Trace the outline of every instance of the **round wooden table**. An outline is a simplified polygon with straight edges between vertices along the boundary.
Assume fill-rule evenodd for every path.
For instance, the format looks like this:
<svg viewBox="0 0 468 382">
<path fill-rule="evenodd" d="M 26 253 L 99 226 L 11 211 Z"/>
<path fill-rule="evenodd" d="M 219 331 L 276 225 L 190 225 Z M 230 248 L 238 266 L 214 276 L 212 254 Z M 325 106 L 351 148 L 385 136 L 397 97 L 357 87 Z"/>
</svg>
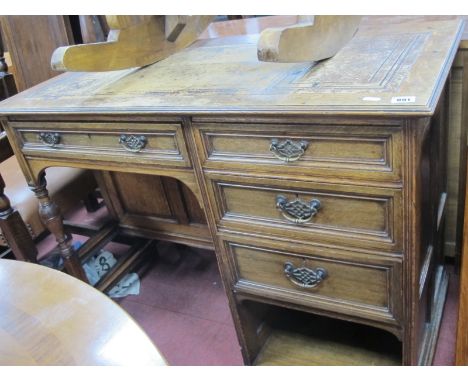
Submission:
<svg viewBox="0 0 468 382">
<path fill-rule="evenodd" d="M 166 361 L 145 333 L 127 313 L 109 298 L 89 285 L 64 273 L 38 265 L 12 260 L 0 259 L 0 365 L 120 365 L 129 366 L 152 365 L 166 365 Z"/>
</svg>

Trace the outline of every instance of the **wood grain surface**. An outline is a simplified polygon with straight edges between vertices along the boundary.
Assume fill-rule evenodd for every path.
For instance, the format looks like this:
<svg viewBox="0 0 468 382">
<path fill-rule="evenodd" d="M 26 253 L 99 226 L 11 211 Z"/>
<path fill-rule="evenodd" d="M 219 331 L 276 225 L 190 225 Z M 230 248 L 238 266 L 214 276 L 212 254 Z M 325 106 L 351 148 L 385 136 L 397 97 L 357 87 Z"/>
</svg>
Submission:
<svg viewBox="0 0 468 382">
<path fill-rule="evenodd" d="M 127 313 L 106 296 L 90 286 L 64 273 L 34 264 L 10 260 L 0 260 L 0 288 L 8 293 L 1 293 L 0 302 L 2 308 L 0 312 L 0 365 L 43 365 L 56 366 L 75 365 L 88 366 L 97 365 L 154 366 L 165 365 L 166 361 L 143 331 Z"/>
</svg>

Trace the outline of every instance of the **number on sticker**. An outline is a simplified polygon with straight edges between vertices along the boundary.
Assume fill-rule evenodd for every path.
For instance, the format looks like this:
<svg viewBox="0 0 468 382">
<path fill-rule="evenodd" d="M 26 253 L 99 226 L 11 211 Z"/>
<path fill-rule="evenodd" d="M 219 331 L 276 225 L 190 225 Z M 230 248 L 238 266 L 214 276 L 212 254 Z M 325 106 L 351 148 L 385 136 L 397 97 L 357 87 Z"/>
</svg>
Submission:
<svg viewBox="0 0 468 382">
<path fill-rule="evenodd" d="M 406 103 L 413 103 L 416 101 L 416 97 L 414 96 L 401 96 L 397 97 L 392 97 L 391 102 L 391 103 L 395 104 Z"/>
</svg>

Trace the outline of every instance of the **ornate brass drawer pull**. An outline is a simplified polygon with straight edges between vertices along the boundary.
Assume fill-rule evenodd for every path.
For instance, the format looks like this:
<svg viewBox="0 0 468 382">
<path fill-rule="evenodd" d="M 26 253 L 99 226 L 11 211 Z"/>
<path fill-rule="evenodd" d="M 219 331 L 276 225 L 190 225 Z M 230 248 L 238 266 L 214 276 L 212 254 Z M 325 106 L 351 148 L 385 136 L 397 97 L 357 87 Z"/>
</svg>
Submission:
<svg viewBox="0 0 468 382">
<path fill-rule="evenodd" d="M 270 151 L 279 159 L 285 162 L 289 162 L 296 161 L 304 154 L 308 146 L 308 142 L 303 140 L 299 142 L 295 143 L 289 139 L 279 142 L 278 139 L 272 139 L 270 146 Z"/>
<path fill-rule="evenodd" d="M 128 135 L 122 134 L 119 139 L 119 143 L 123 145 L 123 146 L 127 151 L 134 152 L 138 152 L 140 151 L 146 146 L 147 142 L 147 138 L 144 136 L 137 136 L 132 134 Z"/>
<path fill-rule="evenodd" d="M 327 271 L 322 268 L 311 269 L 304 267 L 295 268 L 293 264 L 287 261 L 284 265 L 284 273 L 287 278 L 294 284 L 300 287 L 305 288 L 314 288 L 318 286 L 328 275 Z"/>
<path fill-rule="evenodd" d="M 61 138 L 60 133 L 55 133 L 49 132 L 47 133 L 39 133 L 38 135 L 38 139 L 43 143 L 48 146 L 53 147 L 59 143 Z"/>
<path fill-rule="evenodd" d="M 292 201 L 288 201 L 286 197 L 279 194 L 276 199 L 276 207 L 281 211 L 284 218 L 296 224 L 301 224 L 309 222 L 318 212 L 321 206 L 321 202 L 317 199 L 313 199 L 308 203 L 304 202 L 298 198 Z"/>
</svg>

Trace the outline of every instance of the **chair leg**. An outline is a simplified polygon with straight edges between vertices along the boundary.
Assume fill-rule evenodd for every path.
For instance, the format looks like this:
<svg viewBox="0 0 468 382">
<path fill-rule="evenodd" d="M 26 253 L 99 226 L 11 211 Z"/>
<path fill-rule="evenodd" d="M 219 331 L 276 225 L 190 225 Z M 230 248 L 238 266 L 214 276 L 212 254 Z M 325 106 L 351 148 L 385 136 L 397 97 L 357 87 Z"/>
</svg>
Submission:
<svg viewBox="0 0 468 382">
<path fill-rule="evenodd" d="M 0 174 L 0 227 L 6 242 L 7 242 L 16 259 L 29 262 L 37 262 L 37 248 L 25 224 L 18 211 L 15 210 L 11 207 L 9 198 L 4 193 L 5 184 L 3 179 Z"/>
<path fill-rule="evenodd" d="M 65 233 L 63 223 L 63 218 L 57 204 L 50 199 L 46 184 L 45 173 L 43 173 L 38 184 L 34 187 L 31 187 L 39 201 L 39 215 L 44 224 L 55 237 L 59 247 L 66 271 L 71 275 L 85 282 L 89 282 L 78 257 L 71 245 L 71 235 Z"/>
</svg>

